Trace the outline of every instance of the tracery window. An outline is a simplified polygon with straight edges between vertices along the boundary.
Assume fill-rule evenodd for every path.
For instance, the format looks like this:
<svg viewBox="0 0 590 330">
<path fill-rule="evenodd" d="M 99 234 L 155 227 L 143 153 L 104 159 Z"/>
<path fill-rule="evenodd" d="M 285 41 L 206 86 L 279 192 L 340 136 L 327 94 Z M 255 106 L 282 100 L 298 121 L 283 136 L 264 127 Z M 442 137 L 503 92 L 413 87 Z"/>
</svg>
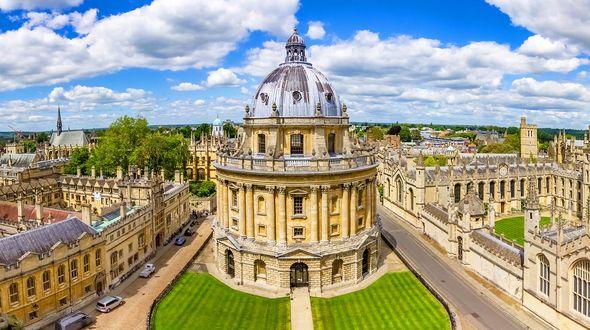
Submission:
<svg viewBox="0 0 590 330">
<path fill-rule="evenodd" d="M 548 259 L 543 255 L 539 255 L 539 291 L 543 294 L 547 296 L 549 296 L 550 283 L 550 268 Z"/>
<path fill-rule="evenodd" d="M 576 263 L 576 264 L 573 270 L 573 309 L 587 317 L 590 317 L 590 260 L 584 260 Z"/>
</svg>

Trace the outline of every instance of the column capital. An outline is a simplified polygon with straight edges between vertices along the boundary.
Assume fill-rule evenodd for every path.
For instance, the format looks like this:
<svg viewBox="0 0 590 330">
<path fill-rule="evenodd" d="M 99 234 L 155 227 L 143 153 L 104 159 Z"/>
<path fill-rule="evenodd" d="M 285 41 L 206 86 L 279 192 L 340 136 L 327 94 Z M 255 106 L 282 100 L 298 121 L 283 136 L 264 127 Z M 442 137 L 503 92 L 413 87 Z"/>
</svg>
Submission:
<svg viewBox="0 0 590 330">
<path fill-rule="evenodd" d="M 318 185 L 310 185 L 310 190 L 313 192 L 315 192 L 319 190 L 320 188 L 320 186 Z"/>
<path fill-rule="evenodd" d="M 324 192 L 328 192 L 330 189 L 330 185 L 323 185 L 321 186 L 321 190 L 324 194 Z"/>
<path fill-rule="evenodd" d="M 276 186 L 268 185 L 264 187 L 266 188 L 265 189 L 270 193 L 274 193 L 274 192 L 277 188 Z"/>
<path fill-rule="evenodd" d="M 347 189 L 351 187 L 352 185 L 352 183 L 348 182 L 350 183 L 346 183 L 342 184 L 345 189 Z"/>
<path fill-rule="evenodd" d="M 245 189 L 249 191 L 252 190 L 253 186 L 252 184 L 244 184 Z"/>
<path fill-rule="evenodd" d="M 286 192 L 286 186 L 277 186 L 276 189 L 277 189 L 279 194 L 285 194 Z"/>
</svg>

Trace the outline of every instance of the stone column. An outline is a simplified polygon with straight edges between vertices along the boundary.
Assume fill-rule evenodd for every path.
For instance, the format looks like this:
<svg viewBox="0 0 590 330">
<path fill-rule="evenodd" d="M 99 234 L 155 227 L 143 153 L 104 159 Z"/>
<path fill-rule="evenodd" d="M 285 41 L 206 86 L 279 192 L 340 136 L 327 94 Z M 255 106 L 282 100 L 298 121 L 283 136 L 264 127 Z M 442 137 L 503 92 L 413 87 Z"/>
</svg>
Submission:
<svg viewBox="0 0 590 330">
<path fill-rule="evenodd" d="M 253 188 L 251 184 L 245 185 L 246 191 L 246 208 L 245 206 L 246 214 L 246 231 L 248 239 L 254 239 L 254 213 L 253 192 Z"/>
<path fill-rule="evenodd" d="M 279 208 L 278 213 L 279 217 L 278 222 L 278 238 L 277 240 L 279 245 L 286 245 L 287 239 L 286 241 L 287 235 L 286 202 L 286 187 L 282 186 L 283 187 L 278 187 L 279 201 L 278 206 Z"/>
<path fill-rule="evenodd" d="M 357 218 L 356 213 L 358 206 L 358 183 L 354 183 L 351 190 L 350 212 L 350 234 L 351 236 L 355 236 L 357 231 Z"/>
<path fill-rule="evenodd" d="M 268 205 L 267 216 L 267 223 L 268 227 L 267 234 L 268 241 L 271 245 L 275 243 L 276 222 L 275 215 L 275 193 L 274 195 L 275 187 L 273 186 L 266 186 L 267 192 L 267 197 L 269 201 Z"/>
<path fill-rule="evenodd" d="M 223 212 L 222 208 L 223 198 L 223 186 L 221 180 L 218 180 L 217 185 L 216 199 L 217 207 L 217 219 L 218 225 L 220 228 L 224 228 Z"/>
<path fill-rule="evenodd" d="M 227 181 L 223 181 L 223 193 L 224 191 L 223 214 L 224 226 L 227 228 L 231 227 L 230 226 L 229 211 L 231 203 L 230 199 L 231 197 L 229 191 L 228 183 Z"/>
<path fill-rule="evenodd" d="M 329 238 L 329 223 L 328 200 L 328 193 L 331 186 L 321 186 L 321 205 L 322 231 L 321 238 L 322 242 L 328 242 Z"/>
<path fill-rule="evenodd" d="M 318 219 L 318 191 L 320 187 L 312 184 L 311 189 L 310 206 L 311 226 L 311 230 L 310 243 L 318 243 L 318 224 L 319 226 Z"/>
<path fill-rule="evenodd" d="M 367 181 L 366 200 L 365 204 L 366 212 L 365 210 L 366 218 L 364 224 L 365 222 L 365 229 L 369 229 L 372 226 L 374 214 L 374 206 L 373 199 L 375 194 L 374 189 L 374 180 L 369 180 Z"/>
<path fill-rule="evenodd" d="M 342 201 L 341 206 L 341 238 L 348 238 L 349 234 L 349 223 L 350 221 L 349 216 L 350 202 L 349 195 L 349 191 L 351 184 L 347 183 L 343 185 Z"/>
<path fill-rule="evenodd" d="M 239 232 L 242 237 L 246 237 L 246 204 L 245 191 L 245 187 L 242 183 L 239 186 L 239 193 L 238 197 L 239 207 Z"/>
</svg>

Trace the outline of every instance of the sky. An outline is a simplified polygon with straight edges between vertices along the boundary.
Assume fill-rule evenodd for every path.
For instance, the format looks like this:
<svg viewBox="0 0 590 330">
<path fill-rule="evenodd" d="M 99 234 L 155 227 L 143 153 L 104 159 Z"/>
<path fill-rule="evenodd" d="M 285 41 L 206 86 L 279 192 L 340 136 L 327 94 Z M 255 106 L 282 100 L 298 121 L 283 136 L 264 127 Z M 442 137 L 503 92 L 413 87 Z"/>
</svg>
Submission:
<svg viewBox="0 0 590 330">
<path fill-rule="evenodd" d="M 146 117 L 152 125 L 212 122 L 217 117 L 240 122 L 261 80 L 284 59 L 284 42 L 295 26 L 306 41 L 309 61 L 329 78 L 341 100 L 346 103 L 352 121 L 518 126 L 521 115 L 542 127 L 583 128 L 590 124 L 590 0 L 492 0 L 416 1 L 202 0 L 0 0 L 0 131 L 10 131 L 9 125 L 23 131 L 55 129 L 56 107 L 61 106 L 64 127 L 73 129 L 105 127 L 122 115 Z"/>
</svg>

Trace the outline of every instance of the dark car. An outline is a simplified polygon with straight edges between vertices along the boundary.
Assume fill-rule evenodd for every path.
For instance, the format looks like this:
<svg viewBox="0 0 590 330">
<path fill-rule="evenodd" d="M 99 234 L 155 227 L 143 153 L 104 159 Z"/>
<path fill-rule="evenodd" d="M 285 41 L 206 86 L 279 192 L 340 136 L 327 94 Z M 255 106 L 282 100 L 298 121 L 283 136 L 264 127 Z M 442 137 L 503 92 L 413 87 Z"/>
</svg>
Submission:
<svg viewBox="0 0 590 330">
<path fill-rule="evenodd" d="M 182 236 L 178 236 L 175 240 L 174 244 L 178 246 L 182 246 L 186 242 L 186 238 Z"/>
<path fill-rule="evenodd" d="M 82 312 L 76 312 L 62 318 L 56 322 L 55 327 L 56 330 L 75 330 L 82 329 L 96 322 L 94 318 Z"/>
<path fill-rule="evenodd" d="M 192 236 L 194 233 L 194 231 L 189 228 L 187 228 L 184 232 L 184 236 Z"/>
</svg>

